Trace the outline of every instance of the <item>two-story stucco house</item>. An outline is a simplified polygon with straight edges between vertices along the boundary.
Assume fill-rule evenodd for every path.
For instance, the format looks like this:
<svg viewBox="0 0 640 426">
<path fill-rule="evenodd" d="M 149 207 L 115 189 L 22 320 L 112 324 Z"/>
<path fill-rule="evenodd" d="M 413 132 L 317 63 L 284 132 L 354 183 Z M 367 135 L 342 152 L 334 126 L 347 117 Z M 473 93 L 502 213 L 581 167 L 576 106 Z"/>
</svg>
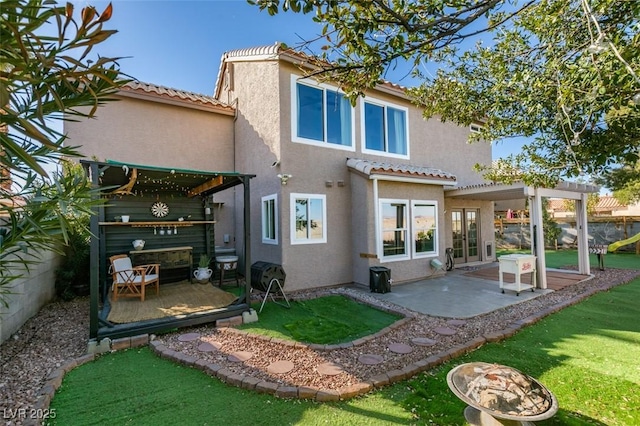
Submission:
<svg viewBox="0 0 640 426">
<path fill-rule="evenodd" d="M 124 87 L 117 96 L 120 100 L 100 108 L 97 119 L 66 124 L 65 130 L 72 145 L 80 145 L 85 156 L 158 166 L 255 174 L 251 184 L 251 261 L 266 261 L 281 264 L 286 272 L 289 291 L 351 283 L 368 284 L 370 266 L 389 267 L 394 284 L 444 274 L 445 248 L 454 247 L 456 265 L 493 259 L 493 201 L 477 198 L 454 189 L 484 184 L 482 177 L 472 169 L 474 164 L 491 162 L 491 144 L 467 144 L 470 129 L 422 117 L 420 110 L 411 104 L 403 87 L 384 82 L 351 106 L 337 86 L 303 78 L 305 56 L 277 45 L 230 51 L 223 55 L 213 96 L 206 96 L 135 82 Z M 212 200 L 216 224 L 215 243 L 217 250 L 234 249 L 242 261 L 244 228 L 237 206 L 242 203 L 242 194 L 227 189 Z"/>
</svg>

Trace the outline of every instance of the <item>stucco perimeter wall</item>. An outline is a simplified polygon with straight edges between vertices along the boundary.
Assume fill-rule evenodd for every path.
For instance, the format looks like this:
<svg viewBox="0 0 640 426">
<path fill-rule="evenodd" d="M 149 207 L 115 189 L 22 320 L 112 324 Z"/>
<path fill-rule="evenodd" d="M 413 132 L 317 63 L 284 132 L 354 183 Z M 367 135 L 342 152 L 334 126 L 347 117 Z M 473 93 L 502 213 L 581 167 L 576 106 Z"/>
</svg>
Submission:
<svg viewBox="0 0 640 426">
<path fill-rule="evenodd" d="M 233 154 L 233 117 L 213 112 L 125 97 L 121 97 L 119 101 L 109 103 L 99 109 L 95 119 L 65 123 L 64 131 L 68 134 L 70 145 L 81 145 L 80 151 L 88 158 L 95 156 L 98 161 L 114 160 L 154 166 L 172 167 L 210 171 L 234 171 Z"/>
<path fill-rule="evenodd" d="M 6 290 L 12 294 L 5 295 L 5 300 L 9 303 L 7 308 L 0 302 L 0 344 L 6 340 L 21 327 L 26 321 L 39 312 L 42 307 L 53 299 L 55 295 L 55 272 L 61 262 L 61 256 L 51 252 L 45 252 L 36 257 L 39 263 L 32 266 L 29 272 L 24 272 L 25 277 L 16 280 L 2 290 Z"/>
</svg>

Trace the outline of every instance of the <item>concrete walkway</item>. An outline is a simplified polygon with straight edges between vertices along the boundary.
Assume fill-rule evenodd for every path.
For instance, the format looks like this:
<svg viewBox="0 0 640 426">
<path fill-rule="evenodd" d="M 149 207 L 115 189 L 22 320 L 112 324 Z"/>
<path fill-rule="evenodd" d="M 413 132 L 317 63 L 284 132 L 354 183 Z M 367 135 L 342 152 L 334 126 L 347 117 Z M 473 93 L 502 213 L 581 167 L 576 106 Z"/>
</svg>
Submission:
<svg viewBox="0 0 640 426">
<path fill-rule="evenodd" d="M 390 302 L 417 312 L 434 316 L 450 318 L 470 318 L 511 305 L 523 302 L 553 291 L 548 289 L 537 289 L 533 292 L 529 290 L 523 291 L 518 295 L 513 291 L 506 290 L 503 295 L 498 282 L 464 275 L 469 270 L 463 269 L 448 271 L 445 276 L 392 286 L 391 292 L 383 294 L 377 293 L 369 293 L 374 297 Z"/>
</svg>

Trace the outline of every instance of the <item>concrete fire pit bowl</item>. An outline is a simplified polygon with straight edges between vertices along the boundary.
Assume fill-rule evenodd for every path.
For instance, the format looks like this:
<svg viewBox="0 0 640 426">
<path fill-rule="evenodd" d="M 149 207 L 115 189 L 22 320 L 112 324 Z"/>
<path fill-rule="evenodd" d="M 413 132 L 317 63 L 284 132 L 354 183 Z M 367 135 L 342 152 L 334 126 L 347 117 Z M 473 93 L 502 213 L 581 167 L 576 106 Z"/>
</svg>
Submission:
<svg viewBox="0 0 640 426">
<path fill-rule="evenodd" d="M 469 406 L 464 411 L 466 420 L 473 426 L 500 426 L 533 425 L 533 422 L 547 419 L 553 416 L 558 410 L 558 404 L 554 395 L 543 385 L 533 378 L 511 367 L 480 362 L 461 364 L 453 369 L 447 374 L 447 383 L 452 392 Z"/>
</svg>

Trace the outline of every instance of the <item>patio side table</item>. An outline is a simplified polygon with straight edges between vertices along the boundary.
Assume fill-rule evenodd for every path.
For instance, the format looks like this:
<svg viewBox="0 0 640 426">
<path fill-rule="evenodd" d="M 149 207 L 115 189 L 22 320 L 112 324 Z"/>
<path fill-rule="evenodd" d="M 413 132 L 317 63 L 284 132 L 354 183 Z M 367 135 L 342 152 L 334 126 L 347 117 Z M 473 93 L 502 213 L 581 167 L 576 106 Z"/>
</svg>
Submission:
<svg viewBox="0 0 640 426">
<path fill-rule="evenodd" d="M 240 286 L 237 273 L 237 268 L 238 256 L 217 256 L 216 259 L 216 266 L 220 273 L 219 286 L 221 287 L 224 281 L 225 272 L 235 272 L 235 277 L 236 285 Z"/>
</svg>

